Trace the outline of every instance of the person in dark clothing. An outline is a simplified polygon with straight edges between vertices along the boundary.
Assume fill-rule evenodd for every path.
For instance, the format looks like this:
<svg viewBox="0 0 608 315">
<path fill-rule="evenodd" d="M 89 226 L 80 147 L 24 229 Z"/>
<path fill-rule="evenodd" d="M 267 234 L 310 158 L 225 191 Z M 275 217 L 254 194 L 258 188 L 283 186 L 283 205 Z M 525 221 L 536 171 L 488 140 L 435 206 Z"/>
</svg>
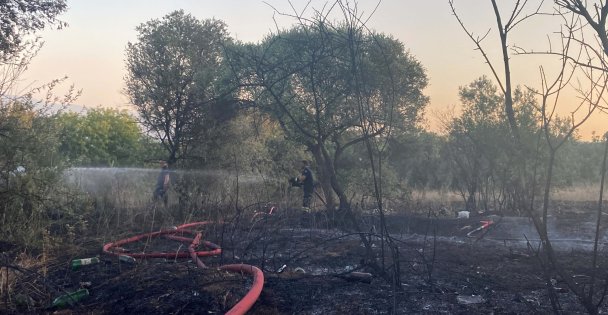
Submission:
<svg viewBox="0 0 608 315">
<path fill-rule="evenodd" d="M 310 206 L 313 194 L 314 184 L 314 177 L 308 160 L 302 160 L 302 165 L 303 165 L 301 174 L 298 178 L 298 182 L 302 184 L 303 190 L 303 200 L 302 204 L 303 208 L 310 208 Z"/>
<path fill-rule="evenodd" d="M 168 168 L 168 163 L 165 161 L 160 161 L 161 172 L 158 174 L 156 186 L 153 195 L 153 199 L 156 201 L 162 200 L 166 208 L 168 201 L 168 196 L 167 192 L 169 187 L 170 179 L 170 172 Z"/>
</svg>

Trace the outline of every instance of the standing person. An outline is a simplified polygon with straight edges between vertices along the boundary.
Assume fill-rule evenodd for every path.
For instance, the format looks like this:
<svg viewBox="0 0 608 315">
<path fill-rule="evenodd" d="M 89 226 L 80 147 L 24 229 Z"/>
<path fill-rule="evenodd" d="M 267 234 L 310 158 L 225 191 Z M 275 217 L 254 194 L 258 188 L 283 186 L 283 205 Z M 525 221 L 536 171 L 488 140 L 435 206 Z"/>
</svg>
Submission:
<svg viewBox="0 0 608 315">
<path fill-rule="evenodd" d="M 168 201 L 168 191 L 170 180 L 170 172 L 168 168 L 168 164 L 167 161 L 161 160 L 160 163 L 161 170 L 157 178 L 157 181 L 153 196 L 154 201 L 162 200 L 166 208 Z"/>
<path fill-rule="evenodd" d="M 310 167 L 310 162 L 307 160 L 302 160 L 302 170 L 301 174 L 298 178 L 298 182 L 302 184 L 303 190 L 303 199 L 302 206 L 306 211 L 310 210 L 310 206 L 313 194 L 314 184 L 314 177 L 312 171 Z"/>
</svg>

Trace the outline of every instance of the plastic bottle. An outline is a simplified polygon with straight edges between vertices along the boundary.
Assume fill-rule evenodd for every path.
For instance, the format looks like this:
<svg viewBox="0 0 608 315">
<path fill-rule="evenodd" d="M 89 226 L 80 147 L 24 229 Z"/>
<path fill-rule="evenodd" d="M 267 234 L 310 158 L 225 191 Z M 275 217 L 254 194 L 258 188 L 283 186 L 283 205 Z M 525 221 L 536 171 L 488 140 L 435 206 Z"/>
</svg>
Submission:
<svg viewBox="0 0 608 315">
<path fill-rule="evenodd" d="M 91 258 L 75 259 L 71 261 L 71 268 L 72 270 L 76 270 L 80 268 L 82 266 L 96 264 L 100 262 L 99 258 L 97 257 L 93 257 Z"/>
<path fill-rule="evenodd" d="M 80 301 L 86 297 L 89 296 L 89 291 L 86 289 L 80 289 L 80 290 L 60 296 L 54 299 L 52 303 L 52 306 L 57 308 L 61 308 L 75 304 L 75 303 Z"/>
</svg>

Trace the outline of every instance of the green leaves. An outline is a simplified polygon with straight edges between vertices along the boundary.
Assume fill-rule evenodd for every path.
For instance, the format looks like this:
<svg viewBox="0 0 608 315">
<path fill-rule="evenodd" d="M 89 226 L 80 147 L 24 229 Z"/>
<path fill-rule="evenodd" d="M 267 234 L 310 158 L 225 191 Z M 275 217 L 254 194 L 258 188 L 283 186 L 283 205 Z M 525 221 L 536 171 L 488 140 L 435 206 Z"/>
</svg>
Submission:
<svg viewBox="0 0 608 315">
<path fill-rule="evenodd" d="M 141 140 L 143 136 L 134 118 L 128 112 L 111 109 L 99 109 L 89 111 L 85 116 L 73 113 L 64 113 L 58 119 L 61 126 L 60 151 L 67 156 L 71 163 L 78 165 L 97 166 L 121 166 L 137 164 L 142 162 L 141 149 Z"/>
<path fill-rule="evenodd" d="M 21 51 L 23 44 L 23 37 L 41 30 L 50 25 L 65 26 L 65 23 L 58 20 L 57 16 L 67 10 L 67 5 L 66 0 L 4 0 L 0 5 L 0 60 L 4 61 Z"/>
<path fill-rule="evenodd" d="M 243 46 L 237 62 L 249 71 L 238 71 L 242 81 L 247 83 L 246 93 L 254 97 L 259 108 L 279 123 L 289 140 L 300 144 L 312 153 L 319 168 L 319 179 L 327 198 L 328 208 L 333 209 L 331 189 L 339 196 L 342 207 L 349 203 L 343 189 L 345 185 L 340 174 L 343 170 L 341 155 L 366 140 L 382 142 L 394 128 L 413 130 L 420 119 L 428 100 L 421 92 L 428 83 L 424 69 L 414 57 L 405 52 L 403 44 L 389 36 L 374 33 L 361 25 L 353 26 L 346 21 L 335 23 L 329 22 L 320 16 L 310 19 L 299 20 L 300 24 L 286 31 L 271 35 L 258 45 Z"/>
<path fill-rule="evenodd" d="M 138 26 L 138 42 L 127 44 L 127 61 L 126 92 L 137 109 L 143 121 L 144 126 L 156 137 L 160 140 L 168 155 L 170 163 L 187 156 L 189 151 L 206 131 L 211 105 L 220 101 L 227 92 L 223 85 L 219 85 L 223 74 L 223 46 L 229 42 L 225 24 L 218 20 L 199 20 L 181 11 L 176 11 L 158 20 L 152 20 Z"/>
<path fill-rule="evenodd" d="M 289 134 L 303 144 L 315 142 L 319 139 L 335 139 L 346 135 L 361 126 L 360 109 L 364 110 L 365 118 L 380 127 L 390 124 L 401 127 L 416 124 L 427 101 L 421 93 L 427 82 L 423 68 L 414 58 L 405 52 L 402 43 L 388 36 L 377 34 L 350 33 L 346 27 L 326 25 L 322 20 L 308 25 L 301 25 L 268 38 L 257 47 L 251 50 L 250 65 L 257 84 L 263 88 L 255 90 L 261 108 L 280 121 Z M 365 106 L 359 107 L 362 101 Z"/>
</svg>

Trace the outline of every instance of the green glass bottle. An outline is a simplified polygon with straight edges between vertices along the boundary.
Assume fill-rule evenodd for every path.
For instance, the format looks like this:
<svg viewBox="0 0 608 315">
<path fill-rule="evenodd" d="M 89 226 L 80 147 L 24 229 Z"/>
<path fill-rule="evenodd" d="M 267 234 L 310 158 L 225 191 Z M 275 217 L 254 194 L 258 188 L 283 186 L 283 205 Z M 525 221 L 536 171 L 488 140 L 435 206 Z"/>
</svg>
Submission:
<svg viewBox="0 0 608 315">
<path fill-rule="evenodd" d="M 52 305 L 53 307 L 60 308 L 73 305 L 78 302 L 80 301 L 89 295 L 89 291 L 86 289 L 80 289 L 80 290 L 63 295 L 60 296 L 53 300 Z"/>
<path fill-rule="evenodd" d="M 96 264 L 100 262 L 99 258 L 97 257 L 93 257 L 91 258 L 75 259 L 71 261 L 71 268 L 72 270 L 76 270 L 80 268 L 82 266 Z"/>
</svg>

